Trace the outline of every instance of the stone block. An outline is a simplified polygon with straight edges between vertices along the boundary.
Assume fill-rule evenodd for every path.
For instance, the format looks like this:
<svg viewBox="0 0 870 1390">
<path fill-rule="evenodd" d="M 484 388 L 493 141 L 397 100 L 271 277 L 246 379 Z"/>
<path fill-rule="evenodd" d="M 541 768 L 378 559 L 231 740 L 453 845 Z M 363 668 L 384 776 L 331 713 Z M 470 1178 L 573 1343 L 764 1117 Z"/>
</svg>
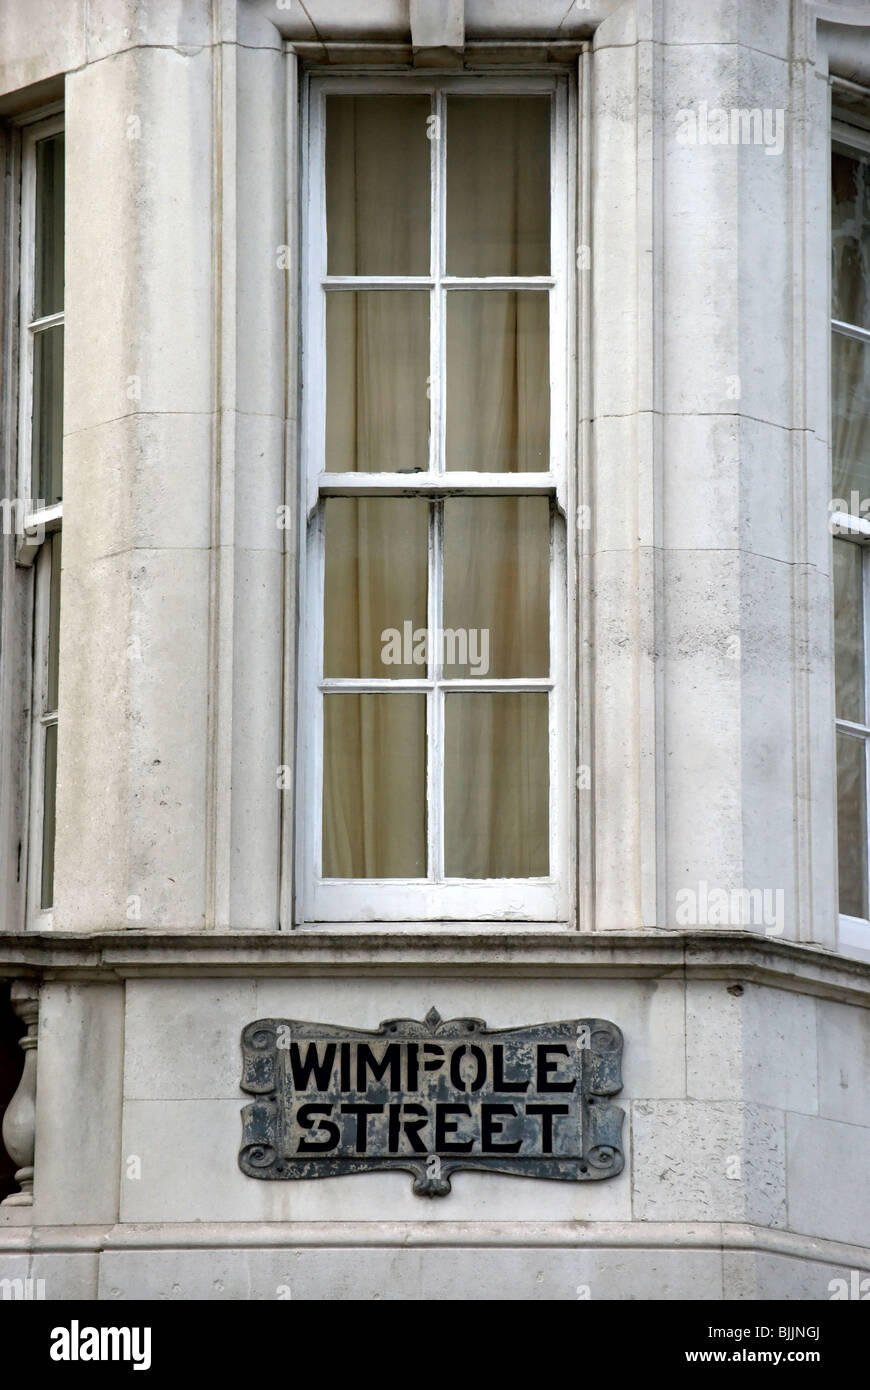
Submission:
<svg viewBox="0 0 870 1390">
<path fill-rule="evenodd" d="M 123 1079 L 124 1000 L 122 983 L 48 982 L 43 984 L 40 997 L 34 1197 L 33 1218 L 37 1225 L 110 1223 L 117 1219 L 120 1175 L 120 1128 Z"/>
<path fill-rule="evenodd" d="M 822 1117 L 870 1129 L 870 1011 L 821 999 L 817 1001 L 818 1037 L 819 1113 Z"/>
<path fill-rule="evenodd" d="M 632 1106 L 633 1147 L 636 1157 L 632 1172 L 634 1220 L 654 1221 L 747 1221 L 765 1226 L 785 1226 L 785 1149 L 783 1116 L 775 1111 L 737 1102 L 635 1102 Z"/>
<path fill-rule="evenodd" d="M 691 981 L 687 983 L 686 1027 L 687 1031 L 687 1087 L 689 1096 L 699 1100 L 743 1100 L 777 1109 L 816 1113 L 818 1105 L 816 1071 L 816 1001 L 810 996 L 743 983 L 739 997 L 731 993 L 729 980 L 711 982 Z"/>
<path fill-rule="evenodd" d="M 793 1231 L 859 1245 L 870 1245 L 870 1183 L 866 1180 L 870 1166 L 870 1130 L 853 1124 L 798 1115 L 787 1115 L 786 1120 L 788 1170 L 788 1226 Z"/>
</svg>

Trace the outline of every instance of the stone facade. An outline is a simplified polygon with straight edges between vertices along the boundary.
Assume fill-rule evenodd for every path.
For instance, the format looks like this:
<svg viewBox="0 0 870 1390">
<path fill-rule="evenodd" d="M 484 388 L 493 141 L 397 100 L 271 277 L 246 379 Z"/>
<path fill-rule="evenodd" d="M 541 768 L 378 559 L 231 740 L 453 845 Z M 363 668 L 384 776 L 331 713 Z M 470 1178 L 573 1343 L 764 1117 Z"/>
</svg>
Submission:
<svg viewBox="0 0 870 1390">
<path fill-rule="evenodd" d="M 870 1277 L 870 951 L 837 935 L 828 385 L 828 172 L 832 80 L 870 85 L 870 19 L 866 7 L 785 0 L 625 0 L 419 3 L 415 1 L 125 0 L 0 0 L 0 110 L 7 144 L 17 115 L 63 99 L 66 129 L 65 473 L 56 888 L 51 930 L 31 931 L 15 859 L 24 772 L 4 757 L 0 972 L 39 1000 L 33 1205 L 0 1206 L 0 1278 L 45 1278 L 48 1298 L 213 1298 L 830 1299 L 833 1280 Z M 293 788 L 276 789 L 275 768 L 294 766 L 296 532 L 275 527 L 277 508 L 298 505 L 298 89 L 309 64 L 419 63 L 556 65 L 574 75 L 579 116 L 577 301 L 578 495 L 592 521 L 579 529 L 580 760 L 592 767 L 591 790 L 580 789 L 575 920 L 564 930 L 515 926 L 296 929 L 292 875 Z M 374 1029 L 386 1017 L 423 1018 L 430 1007 L 500 1027 L 597 1014 L 625 1033 L 626 1170 L 608 1182 L 567 1184 L 461 1172 L 446 1199 L 422 1200 L 401 1173 L 258 1184 L 238 1171 L 241 1029 L 258 1016 L 303 1017 Z M 699 107 L 783 112 L 782 149 L 678 142 L 677 113 Z M 682 892 L 781 892 L 781 918 L 747 927 L 680 918 Z M 7 545 L 3 573 L 4 711 L 17 718 L 11 645 L 30 590 Z"/>
</svg>

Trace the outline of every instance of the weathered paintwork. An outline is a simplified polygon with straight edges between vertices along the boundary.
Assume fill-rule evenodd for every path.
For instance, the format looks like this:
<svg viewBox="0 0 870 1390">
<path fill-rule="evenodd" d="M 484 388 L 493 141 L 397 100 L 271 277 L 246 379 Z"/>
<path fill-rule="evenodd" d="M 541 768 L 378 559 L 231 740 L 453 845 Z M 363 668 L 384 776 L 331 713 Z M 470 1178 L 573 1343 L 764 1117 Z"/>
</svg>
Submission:
<svg viewBox="0 0 870 1390">
<path fill-rule="evenodd" d="M 269 1017 L 248 1024 L 242 1035 L 243 1073 L 241 1088 L 258 1099 L 244 1108 L 240 1167 L 248 1176 L 273 1180 L 306 1179 L 396 1168 L 413 1173 L 415 1194 L 435 1196 L 450 1192 L 450 1174 L 461 1167 L 556 1180 L 598 1180 L 619 1174 L 625 1164 L 620 1141 L 624 1112 L 607 1099 L 621 1090 L 622 1033 L 613 1023 L 592 1017 L 492 1031 L 480 1019 L 460 1018 L 444 1021 L 433 1008 L 424 1021 L 388 1019 L 374 1032 Z"/>
</svg>

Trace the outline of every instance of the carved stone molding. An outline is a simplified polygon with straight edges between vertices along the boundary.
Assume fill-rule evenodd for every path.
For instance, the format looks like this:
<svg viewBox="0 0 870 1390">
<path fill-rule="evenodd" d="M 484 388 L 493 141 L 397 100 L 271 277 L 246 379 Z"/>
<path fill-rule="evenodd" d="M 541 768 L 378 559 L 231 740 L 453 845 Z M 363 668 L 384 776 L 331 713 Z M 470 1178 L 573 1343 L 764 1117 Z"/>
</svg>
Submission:
<svg viewBox="0 0 870 1390">
<path fill-rule="evenodd" d="M 2 1136 L 5 1148 L 17 1166 L 14 1176 L 21 1190 L 4 1199 L 3 1206 L 29 1206 L 33 1204 L 37 1062 L 36 1052 L 38 1040 L 37 1024 L 39 1007 L 38 984 L 33 980 L 19 980 L 12 983 L 10 995 L 13 1010 L 27 1027 L 27 1032 L 19 1041 L 25 1055 L 24 1069 L 16 1091 L 3 1117 Z"/>
<path fill-rule="evenodd" d="M 203 974 L 241 978 L 357 977 L 376 978 L 403 976 L 523 979 L 538 978 L 665 978 L 739 981 L 870 1007 L 870 960 L 856 960 L 818 947 L 735 928 L 590 932 L 522 928 L 485 933 L 479 923 L 474 932 L 436 928 L 424 931 L 397 926 L 387 933 L 373 930 L 147 932 L 126 930 L 94 933 L 25 932 L 0 938 L 0 973 L 11 979 L 38 972 L 51 979 L 114 981 L 140 977 L 184 978 Z"/>
</svg>

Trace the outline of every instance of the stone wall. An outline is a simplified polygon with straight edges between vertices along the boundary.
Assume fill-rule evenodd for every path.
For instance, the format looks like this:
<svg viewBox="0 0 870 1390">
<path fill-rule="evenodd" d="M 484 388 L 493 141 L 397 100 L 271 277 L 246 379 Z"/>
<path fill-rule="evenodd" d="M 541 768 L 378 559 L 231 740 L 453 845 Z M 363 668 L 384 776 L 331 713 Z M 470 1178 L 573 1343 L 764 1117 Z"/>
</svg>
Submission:
<svg viewBox="0 0 870 1390">
<path fill-rule="evenodd" d="M 578 501 L 590 507 L 591 527 L 578 532 L 581 660 L 580 757 L 594 772 L 579 809 L 575 919 L 563 930 L 295 931 L 291 791 L 277 790 L 275 769 L 293 764 L 295 534 L 273 524 L 279 505 L 297 506 L 298 93 L 306 62 L 412 60 L 411 8 L 402 0 L 362 4 L 107 0 L 0 2 L 0 117 L 64 97 L 68 132 L 64 549 L 56 899 L 52 933 L 25 934 L 15 873 L 7 874 L 0 974 L 40 983 L 34 1207 L 0 1208 L 0 1276 L 45 1278 L 50 1297 L 291 1297 L 830 1298 L 832 1280 L 870 1273 L 870 951 L 837 938 L 828 447 L 827 167 L 830 132 L 829 62 L 860 76 L 870 41 L 865 11 L 828 5 L 825 24 L 789 0 L 594 0 L 590 6 L 467 0 L 464 27 L 470 44 L 524 41 L 524 60 L 568 65 L 579 109 L 577 338 L 579 416 Z M 240 1031 L 270 1013 L 370 1028 L 389 1016 L 423 1017 L 431 1006 L 505 1027 L 597 1012 L 625 1032 L 626 1171 L 605 1183 L 561 1184 L 461 1172 L 450 1197 L 424 1202 L 403 1173 L 261 1184 L 238 1171 Z M 677 116 L 700 105 L 784 112 L 783 149 L 679 143 Z M 776 931 L 679 922 L 678 894 L 708 889 L 783 893 Z M 14 778 L 0 807 L 6 865 L 20 834 Z M 26 580 L 5 569 L 3 601 L 24 601 Z"/>
<path fill-rule="evenodd" d="M 37 1167 L 33 1251 L 13 1256 L 26 1231 L 0 1226 L 3 1274 L 10 1262 L 52 1283 L 53 1296 L 148 1297 L 284 1297 L 278 1286 L 288 1284 L 293 1298 L 362 1297 L 680 1298 L 830 1298 L 830 1280 L 870 1273 L 870 1203 L 865 1176 L 870 1155 L 870 1014 L 866 1008 L 780 983 L 734 979 L 708 963 L 689 973 L 659 969 L 645 978 L 475 979 L 463 974 L 396 978 L 129 978 L 125 983 L 46 983 L 42 989 Z M 445 1199 L 417 1198 L 404 1172 L 285 1183 L 258 1182 L 240 1173 L 240 1029 L 257 1016 L 303 1017 L 370 1029 L 386 1017 L 423 1017 L 433 1004 L 501 1027 L 588 1014 L 612 1018 L 625 1034 L 626 1170 L 599 1183 L 557 1183 L 461 1171 Z M 843 981 L 829 978 L 826 993 L 844 996 Z"/>
</svg>

